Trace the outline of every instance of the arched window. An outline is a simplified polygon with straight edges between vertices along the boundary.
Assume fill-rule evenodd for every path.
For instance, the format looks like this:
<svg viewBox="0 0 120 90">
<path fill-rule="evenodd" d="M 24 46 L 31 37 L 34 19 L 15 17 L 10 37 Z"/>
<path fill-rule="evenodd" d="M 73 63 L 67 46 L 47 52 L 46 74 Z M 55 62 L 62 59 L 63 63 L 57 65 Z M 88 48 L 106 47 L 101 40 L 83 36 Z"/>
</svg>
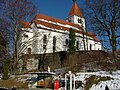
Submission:
<svg viewBox="0 0 120 90">
<path fill-rule="evenodd" d="M 71 22 L 71 19 L 69 19 L 68 22 Z"/>
<path fill-rule="evenodd" d="M 53 40 L 53 52 L 55 52 L 56 48 L 56 37 L 54 35 Z"/>
<path fill-rule="evenodd" d="M 77 41 L 76 44 L 76 49 L 79 50 L 79 41 Z"/>
<path fill-rule="evenodd" d="M 90 44 L 90 50 L 92 50 L 92 44 Z"/>
<path fill-rule="evenodd" d="M 65 41 L 66 46 L 70 45 L 69 44 L 69 40 L 67 38 Z"/>
<path fill-rule="evenodd" d="M 28 48 L 27 50 L 28 54 L 31 54 L 31 50 L 32 52 L 31 48 Z"/>
<path fill-rule="evenodd" d="M 79 19 L 78 17 L 78 23 L 83 23 L 82 19 Z"/>
<path fill-rule="evenodd" d="M 22 35 L 26 38 L 28 38 L 28 35 L 25 33 Z"/>
<path fill-rule="evenodd" d="M 47 39 L 47 35 L 44 35 L 43 38 L 43 49 L 46 49 Z"/>
</svg>

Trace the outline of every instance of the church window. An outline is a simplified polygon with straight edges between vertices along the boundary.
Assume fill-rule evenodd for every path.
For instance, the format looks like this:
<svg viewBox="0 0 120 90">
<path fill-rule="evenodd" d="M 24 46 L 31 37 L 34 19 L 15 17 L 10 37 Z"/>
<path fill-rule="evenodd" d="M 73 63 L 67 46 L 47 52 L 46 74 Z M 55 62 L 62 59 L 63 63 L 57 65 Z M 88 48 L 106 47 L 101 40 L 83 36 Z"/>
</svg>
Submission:
<svg viewBox="0 0 120 90">
<path fill-rule="evenodd" d="M 92 44 L 90 44 L 90 50 L 92 50 Z"/>
<path fill-rule="evenodd" d="M 79 41 L 77 41 L 76 44 L 76 49 L 79 50 Z"/>
<path fill-rule="evenodd" d="M 27 50 L 28 54 L 31 54 L 31 50 L 32 52 L 31 48 L 28 48 Z"/>
<path fill-rule="evenodd" d="M 47 39 L 47 35 L 44 35 L 43 38 L 43 49 L 46 49 Z"/>
<path fill-rule="evenodd" d="M 82 19 L 79 19 L 78 17 L 78 23 L 82 23 Z"/>
<path fill-rule="evenodd" d="M 66 46 L 68 46 L 69 42 L 69 40 L 67 38 L 65 41 Z"/>
<path fill-rule="evenodd" d="M 27 34 L 23 34 L 24 37 L 27 38 L 28 38 L 28 35 Z"/>
<path fill-rule="evenodd" d="M 54 35 L 53 40 L 53 51 L 57 50 L 56 49 L 56 37 Z"/>
</svg>

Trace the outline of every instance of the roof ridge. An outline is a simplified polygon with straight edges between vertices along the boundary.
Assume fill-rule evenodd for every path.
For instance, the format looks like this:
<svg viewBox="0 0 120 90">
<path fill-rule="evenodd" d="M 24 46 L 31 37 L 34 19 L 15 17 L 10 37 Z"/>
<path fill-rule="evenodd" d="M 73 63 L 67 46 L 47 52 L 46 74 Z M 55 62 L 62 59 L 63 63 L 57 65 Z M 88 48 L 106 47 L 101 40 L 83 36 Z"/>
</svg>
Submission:
<svg viewBox="0 0 120 90">
<path fill-rule="evenodd" d="M 53 16 L 49 16 L 42 14 L 37 14 L 33 20 L 32 21 L 38 20 L 39 18 L 42 19 L 42 18 L 46 20 L 54 22 L 59 22 L 57 23 L 63 24 L 63 23 L 67 25 L 70 25 L 76 27 L 80 27 L 81 31 L 82 30 L 84 29 L 77 24 L 71 23 L 72 22 L 67 22 L 67 21 L 56 18 L 52 17 Z"/>
<path fill-rule="evenodd" d="M 69 27 L 59 26 L 61 25 L 56 25 L 51 23 L 47 23 L 43 21 L 37 20 L 35 20 L 36 25 L 37 24 L 41 24 L 46 27 L 43 28 L 47 27 L 48 28 L 52 28 L 58 30 L 62 30 L 69 31 L 70 28 Z M 94 34 L 90 32 L 80 31 L 79 31 L 75 29 L 75 32 L 78 33 L 87 35 L 93 39 L 93 40 L 98 42 L 98 40 Z M 38 26 L 36 27 L 41 28 L 42 28 L 44 27 Z"/>
</svg>

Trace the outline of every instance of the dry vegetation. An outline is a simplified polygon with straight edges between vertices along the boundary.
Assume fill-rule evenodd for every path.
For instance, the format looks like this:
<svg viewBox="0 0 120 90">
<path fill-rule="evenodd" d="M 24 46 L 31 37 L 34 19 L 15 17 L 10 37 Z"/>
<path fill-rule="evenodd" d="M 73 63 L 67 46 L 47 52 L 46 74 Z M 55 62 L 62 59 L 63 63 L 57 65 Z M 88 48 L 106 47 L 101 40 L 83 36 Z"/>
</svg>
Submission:
<svg viewBox="0 0 120 90">
<path fill-rule="evenodd" d="M 15 79 L 2 80 L 0 80 L 0 87 L 4 87 L 9 88 L 9 89 L 14 87 L 18 89 L 28 89 L 28 83 L 26 82 L 21 82 L 14 78 Z"/>
<path fill-rule="evenodd" d="M 90 77 L 86 79 L 85 90 L 89 90 L 92 86 L 93 84 L 97 84 L 101 81 L 111 80 L 113 78 L 107 77 L 102 77 L 93 75 L 91 76 Z"/>
</svg>

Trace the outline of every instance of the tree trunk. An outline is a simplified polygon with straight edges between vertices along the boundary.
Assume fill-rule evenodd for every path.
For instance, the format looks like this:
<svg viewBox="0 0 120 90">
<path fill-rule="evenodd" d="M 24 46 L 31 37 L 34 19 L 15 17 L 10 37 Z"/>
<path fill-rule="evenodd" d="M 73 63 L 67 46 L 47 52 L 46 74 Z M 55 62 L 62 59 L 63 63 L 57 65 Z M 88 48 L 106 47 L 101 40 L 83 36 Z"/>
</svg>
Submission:
<svg viewBox="0 0 120 90">
<path fill-rule="evenodd" d="M 116 44 L 116 40 L 113 40 L 112 45 L 112 57 L 116 67 L 116 70 L 118 68 L 117 59 L 117 51 Z"/>
<path fill-rule="evenodd" d="M 14 59 L 15 63 L 15 68 L 17 68 L 18 60 L 18 54 L 17 49 L 18 51 L 17 46 L 17 42 L 15 45 L 15 61 Z"/>
<path fill-rule="evenodd" d="M 83 40 L 84 50 L 86 51 L 85 39 L 85 35 L 83 33 Z"/>
</svg>

